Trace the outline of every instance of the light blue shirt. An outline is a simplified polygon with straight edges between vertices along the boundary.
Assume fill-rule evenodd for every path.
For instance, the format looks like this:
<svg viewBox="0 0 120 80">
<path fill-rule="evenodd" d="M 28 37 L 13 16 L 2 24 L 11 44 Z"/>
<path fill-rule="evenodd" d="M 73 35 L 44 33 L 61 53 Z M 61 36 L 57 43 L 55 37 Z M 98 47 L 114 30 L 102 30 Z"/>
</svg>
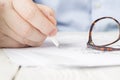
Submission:
<svg viewBox="0 0 120 80">
<path fill-rule="evenodd" d="M 115 18 L 119 20 L 120 20 L 120 0 L 35 0 L 35 2 L 46 5 L 54 9 L 56 13 L 57 23 L 58 21 L 58 27 L 59 31 L 87 31 L 90 27 L 91 22 L 96 19 L 104 16 L 110 16 Z M 104 28 L 100 27 L 99 30 L 101 30 Z"/>
</svg>

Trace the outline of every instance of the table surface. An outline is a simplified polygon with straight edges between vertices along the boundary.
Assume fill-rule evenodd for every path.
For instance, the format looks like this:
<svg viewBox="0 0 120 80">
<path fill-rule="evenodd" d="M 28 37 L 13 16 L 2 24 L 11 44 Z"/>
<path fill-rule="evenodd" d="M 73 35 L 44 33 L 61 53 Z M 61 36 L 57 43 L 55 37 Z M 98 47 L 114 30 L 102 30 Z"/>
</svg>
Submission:
<svg viewBox="0 0 120 80">
<path fill-rule="evenodd" d="M 120 67 L 118 66 L 104 67 L 100 67 L 84 68 L 45 68 L 38 66 L 40 67 L 21 67 L 11 63 L 11 62 L 7 56 L 5 55 L 3 50 L 1 48 L 0 53 L 0 80 L 120 80 L 120 75 L 119 77 L 120 71 Z M 79 33 L 81 34 L 85 34 L 86 36 L 86 33 Z"/>
</svg>

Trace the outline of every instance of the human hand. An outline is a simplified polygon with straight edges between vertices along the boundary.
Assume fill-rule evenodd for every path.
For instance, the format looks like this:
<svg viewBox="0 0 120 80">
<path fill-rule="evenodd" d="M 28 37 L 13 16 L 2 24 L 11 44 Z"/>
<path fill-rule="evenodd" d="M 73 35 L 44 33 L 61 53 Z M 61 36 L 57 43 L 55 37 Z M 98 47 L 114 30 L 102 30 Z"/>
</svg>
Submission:
<svg viewBox="0 0 120 80">
<path fill-rule="evenodd" d="M 31 0 L 0 0 L 0 47 L 19 47 L 36 46 L 40 46 L 46 38 L 48 36 L 53 36 L 57 33 L 56 22 L 53 10 L 45 6 L 38 4 L 35 3 Z"/>
</svg>

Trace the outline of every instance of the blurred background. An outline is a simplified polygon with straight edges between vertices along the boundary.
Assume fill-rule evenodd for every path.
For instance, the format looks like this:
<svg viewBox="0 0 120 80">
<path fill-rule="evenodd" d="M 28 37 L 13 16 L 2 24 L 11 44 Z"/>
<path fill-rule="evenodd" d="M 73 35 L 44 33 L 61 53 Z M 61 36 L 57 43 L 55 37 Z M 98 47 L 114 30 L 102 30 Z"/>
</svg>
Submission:
<svg viewBox="0 0 120 80">
<path fill-rule="evenodd" d="M 92 22 L 96 19 L 97 19 L 104 16 L 110 16 L 115 18 L 119 20 L 120 20 L 120 0 L 113 0 L 115 1 L 111 0 L 68 0 L 70 1 L 66 0 L 33 0 L 37 3 L 43 4 L 48 6 L 52 8 L 52 10 L 53 8 L 56 14 L 56 17 L 58 25 L 59 32 L 60 31 L 88 31 Z M 107 26 L 109 27 L 105 28 L 107 27 L 102 27 L 101 25 L 105 25 L 104 24 L 104 23 L 99 24 L 100 26 L 100 27 L 97 28 L 97 31 L 110 31 L 114 29 L 116 25 L 112 24 L 111 21 L 109 22 L 107 22 Z M 106 22 L 105 24 L 106 25 Z"/>
</svg>

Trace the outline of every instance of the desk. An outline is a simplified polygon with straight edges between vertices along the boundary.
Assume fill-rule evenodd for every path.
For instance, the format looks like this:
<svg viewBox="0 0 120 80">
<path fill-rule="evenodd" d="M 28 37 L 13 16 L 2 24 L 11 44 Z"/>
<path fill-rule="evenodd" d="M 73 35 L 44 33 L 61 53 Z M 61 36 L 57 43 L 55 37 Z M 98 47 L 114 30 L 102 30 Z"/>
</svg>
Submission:
<svg viewBox="0 0 120 80">
<path fill-rule="evenodd" d="M 17 65 L 11 63 L 9 59 L 4 53 L 2 49 L 0 51 L 0 80 L 120 80 L 120 75 L 119 77 L 120 72 L 120 68 L 119 66 L 105 67 L 101 67 L 85 68 L 45 68 L 38 66 L 40 67 L 21 67 L 21 69 L 17 73 L 19 66 L 15 66 Z M 82 36 L 86 36 L 88 34 L 84 33 L 76 33 L 78 34 L 82 34 Z M 14 77 L 15 75 L 15 79 Z"/>
</svg>

